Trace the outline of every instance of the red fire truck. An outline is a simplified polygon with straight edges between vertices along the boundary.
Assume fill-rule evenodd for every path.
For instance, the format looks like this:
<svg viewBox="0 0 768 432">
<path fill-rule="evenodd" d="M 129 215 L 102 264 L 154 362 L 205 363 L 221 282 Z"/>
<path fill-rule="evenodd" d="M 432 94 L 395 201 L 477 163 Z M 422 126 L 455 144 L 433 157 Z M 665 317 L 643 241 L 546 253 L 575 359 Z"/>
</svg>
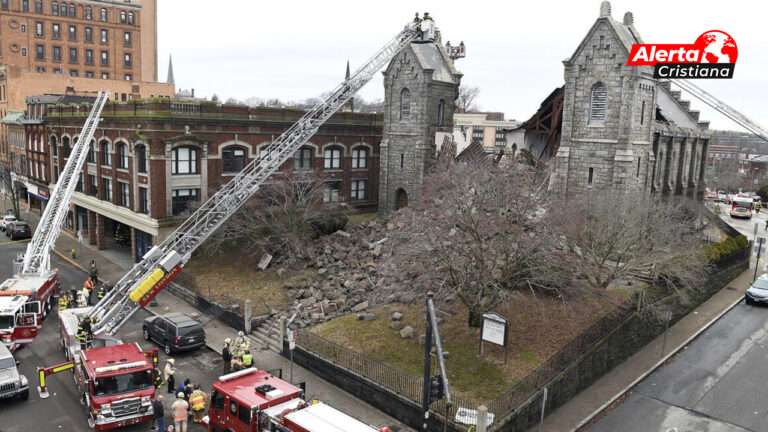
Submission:
<svg viewBox="0 0 768 432">
<path fill-rule="evenodd" d="M 366 424 L 321 402 L 309 403 L 304 400 L 302 390 L 264 371 L 250 368 L 219 377 L 213 385 L 208 416 L 203 421 L 209 432 L 229 431 L 234 432 L 376 432 L 389 430 L 387 428 L 377 429 Z"/>
<path fill-rule="evenodd" d="M 55 297 L 59 291 L 60 285 L 57 268 L 56 270 L 46 272 L 43 276 L 39 277 L 35 276 L 24 276 L 17 273 L 15 276 L 4 281 L 0 286 L 0 296 L 15 296 L 20 295 L 27 296 L 29 304 L 25 305 L 26 311 L 31 311 L 36 312 L 39 324 L 53 308 Z"/>
<path fill-rule="evenodd" d="M 0 338 L 10 351 L 14 351 L 22 345 L 27 344 L 32 342 L 37 334 L 39 326 L 38 316 L 35 311 L 29 308 L 30 300 L 27 296 L 19 295 L 14 296 L 0 297 Z"/>
<path fill-rule="evenodd" d="M 157 349 L 142 351 L 138 344 L 120 344 L 79 351 L 73 360 L 47 368 L 38 368 L 41 397 L 47 398 L 48 394 L 45 382 L 46 376 L 63 371 L 72 370 L 83 402 L 87 408 L 87 420 L 90 427 L 98 431 L 112 429 L 128 425 L 151 421 L 153 417 L 152 402 L 155 396 L 155 389 L 153 383 L 153 372 L 157 359 Z"/>
</svg>

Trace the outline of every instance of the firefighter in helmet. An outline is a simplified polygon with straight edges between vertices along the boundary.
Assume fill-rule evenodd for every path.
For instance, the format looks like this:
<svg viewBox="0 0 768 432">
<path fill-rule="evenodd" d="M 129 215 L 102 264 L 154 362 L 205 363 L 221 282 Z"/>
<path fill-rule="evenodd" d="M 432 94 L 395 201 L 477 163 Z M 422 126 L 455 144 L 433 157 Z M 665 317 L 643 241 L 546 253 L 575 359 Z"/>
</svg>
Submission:
<svg viewBox="0 0 768 432">
<path fill-rule="evenodd" d="M 86 316 L 81 322 L 77 330 L 77 337 L 80 342 L 81 350 L 88 348 L 90 348 L 92 341 L 93 336 L 92 331 L 90 317 Z"/>
<path fill-rule="evenodd" d="M 97 300 L 100 301 L 106 294 L 106 285 L 105 283 L 101 283 L 99 286 L 97 293 Z"/>
<path fill-rule="evenodd" d="M 58 300 L 59 310 L 63 310 L 67 309 L 69 303 L 68 300 L 68 294 L 65 293 L 60 295 Z"/>
</svg>

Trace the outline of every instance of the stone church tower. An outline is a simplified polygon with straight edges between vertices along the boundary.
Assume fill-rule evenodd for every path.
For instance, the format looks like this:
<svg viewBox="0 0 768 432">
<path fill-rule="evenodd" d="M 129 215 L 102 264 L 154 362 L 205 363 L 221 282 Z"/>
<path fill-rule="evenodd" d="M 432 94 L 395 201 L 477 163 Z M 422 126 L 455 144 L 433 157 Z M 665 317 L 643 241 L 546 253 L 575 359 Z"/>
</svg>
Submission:
<svg viewBox="0 0 768 432">
<path fill-rule="evenodd" d="M 437 148 L 436 137 L 452 133 L 455 103 L 462 74 L 456 70 L 451 60 L 437 37 L 435 41 L 413 42 L 398 54 L 383 73 L 385 91 L 383 139 L 380 146 L 379 197 L 379 213 L 384 215 L 419 200 L 422 180 L 434 163 Z"/>
<path fill-rule="evenodd" d="M 632 13 L 627 12 L 620 23 L 611 17 L 610 3 L 604 1 L 601 5 L 599 17 L 572 56 L 564 61 L 565 88 L 561 144 L 555 159 L 555 167 L 551 180 L 551 186 L 554 192 L 564 195 L 578 195 L 593 190 L 635 190 L 650 191 L 655 158 L 652 143 L 656 113 L 658 80 L 653 79 L 653 67 L 626 66 L 632 44 L 643 43 L 634 25 Z"/>
</svg>

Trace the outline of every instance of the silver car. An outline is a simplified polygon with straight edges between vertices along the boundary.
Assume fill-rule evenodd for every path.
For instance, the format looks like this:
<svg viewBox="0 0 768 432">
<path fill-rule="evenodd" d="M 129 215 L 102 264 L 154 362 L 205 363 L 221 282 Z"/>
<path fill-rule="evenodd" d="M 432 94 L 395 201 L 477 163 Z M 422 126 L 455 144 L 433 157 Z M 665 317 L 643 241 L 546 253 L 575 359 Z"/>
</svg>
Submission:
<svg viewBox="0 0 768 432">
<path fill-rule="evenodd" d="M 17 397 L 23 400 L 27 400 L 29 396 L 29 385 L 26 377 L 18 373 L 17 366 L 19 363 L 15 361 L 11 353 L 4 344 L 0 344 L 0 399 L 11 398 Z"/>
<path fill-rule="evenodd" d="M 747 290 L 745 294 L 745 301 L 747 304 L 762 303 L 768 303 L 768 274 L 764 274 L 757 278 L 751 286 Z"/>
</svg>

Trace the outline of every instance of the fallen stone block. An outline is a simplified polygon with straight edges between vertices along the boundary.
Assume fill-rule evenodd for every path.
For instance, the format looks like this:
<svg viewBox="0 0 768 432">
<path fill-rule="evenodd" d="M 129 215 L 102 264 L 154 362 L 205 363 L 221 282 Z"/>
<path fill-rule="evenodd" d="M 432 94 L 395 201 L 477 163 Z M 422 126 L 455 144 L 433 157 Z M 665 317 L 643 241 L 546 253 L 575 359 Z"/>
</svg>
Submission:
<svg viewBox="0 0 768 432">
<path fill-rule="evenodd" d="M 411 326 L 407 326 L 400 330 L 400 334 L 403 339 L 412 338 L 413 338 L 414 334 L 414 330 Z"/>
</svg>

